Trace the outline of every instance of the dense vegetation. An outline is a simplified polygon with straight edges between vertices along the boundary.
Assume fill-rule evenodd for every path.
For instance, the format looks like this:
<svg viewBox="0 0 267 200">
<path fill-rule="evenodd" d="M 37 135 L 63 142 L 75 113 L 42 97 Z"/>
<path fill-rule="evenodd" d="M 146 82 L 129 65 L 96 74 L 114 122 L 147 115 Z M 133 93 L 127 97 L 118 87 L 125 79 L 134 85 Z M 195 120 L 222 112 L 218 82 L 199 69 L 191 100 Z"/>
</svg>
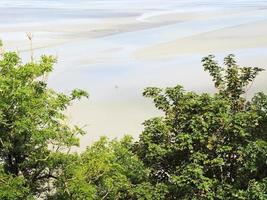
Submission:
<svg viewBox="0 0 267 200">
<path fill-rule="evenodd" d="M 211 55 L 202 59 L 203 67 L 213 78 L 217 92 L 214 94 L 187 92 L 180 86 L 165 89 L 155 88 L 146 88 L 143 96 L 152 98 L 156 107 L 164 112 L 164 116 L 158 117 L 148 120 L 144 123 L 145 129 L 141 134 L 139 140 L 134 142 L 130 136 L 125 136 L 121 141 L 102 138 L 80 154 L 72 153 L 71 147 L 80 145 L 78 136 L 86 133 L 78 127 L 72 127 L 67 124 L 63 112 L 74 100 L 89 96 L 83 90 L 75 90 L 69 95 L 58 93 L 47 87 L 46 76 L 52 70 L 55 59 L 50 56 L 43 56 L 38 62 L 34 61 L 23 64 L 16 53 L 10 52 L 1 55 L 0 64 L 0 200 L 39 199 L 61 200 L 126 199 L 138 200 L 186 199 L 267 199 L 267 96 L 263 93 L 258 93 L 251 100 L 243 98 L 247 89 L 262 68 L 240 67 L 236 64 L 233 54 L 225 58 L 225 67 L 220 67 Z"/>
</svg>

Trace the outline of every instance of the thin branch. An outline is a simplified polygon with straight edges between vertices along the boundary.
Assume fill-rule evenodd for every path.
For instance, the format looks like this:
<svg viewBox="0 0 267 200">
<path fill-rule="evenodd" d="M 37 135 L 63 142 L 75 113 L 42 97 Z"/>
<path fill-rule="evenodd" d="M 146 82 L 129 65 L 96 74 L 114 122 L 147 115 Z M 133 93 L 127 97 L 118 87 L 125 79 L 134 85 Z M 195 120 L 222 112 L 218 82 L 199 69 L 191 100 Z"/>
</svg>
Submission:
<svg viewBox="0 0 267 200">
<path fill-rule="evenodd" d="M 33 51 L 33 41 L 32 43 L 33 39 L 33 34 L 31 32 L 27 32 L 26 34 L 30 42 L 30 46 L 31 58 L 31 62 L 35 61 L 34 60 Z"/>
</svg>

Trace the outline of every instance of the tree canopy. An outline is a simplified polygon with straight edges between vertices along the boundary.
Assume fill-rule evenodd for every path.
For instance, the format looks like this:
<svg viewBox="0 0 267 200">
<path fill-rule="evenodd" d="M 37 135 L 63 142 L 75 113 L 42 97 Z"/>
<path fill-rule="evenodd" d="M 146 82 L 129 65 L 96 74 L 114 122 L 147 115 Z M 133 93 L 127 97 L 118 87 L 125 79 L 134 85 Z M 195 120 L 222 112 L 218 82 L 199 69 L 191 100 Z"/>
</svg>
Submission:
<svg viewBox="0 0 267 200">
<path fill-rule="evenodd" d="M 247 87 L 263 69 L 248 67 L 241 67 L 236 64 L 233 54 L 224 59 L 225 68 L 218 65 L 213 56 L 204 57 L 202 61 L 205 70 L 209 72 L 212 77 L 218 92 L 212 95 L 207 93 L 199 94 L 185 91 L 182 86 L 164 89 L 156 88 L 147 88 L 144 92 L 144 96 L 153 99 L 156 107 L 166 114 L 162 117 L 154 118 L 145 122 L 145 129 L 137 143 L 136 152 L 147 167 L 151 168 L 151 183 L 164 183 L 169 189 L 164 199 L 267 199 L 267 129 L 266 125 L 267 119 L 267 96 L 262 93 L 256 94 L 251 100 L 245 99 L 242 95 L 246 93 Z"/>
<path fill-rule="evenodd" d="M 115 199 L 119 200 L 130 199 L 162 199 L 163 197 L 164 188 L 159 185 L 154 187 L 149 181 L 149 171 L 138 157 L 131 150 L 133 145 L 131 137 L 127 136 L 120 141 L 116 140 L 109 141 L 107 138 L 102 138 L 71 162 L 71 164 L 66 167 L 63 174 L 56 184 L 59 189 L 56 194 L 52 199 L 79 199 L 83 200 L 100 199 Z"/>
<path fill-rule="evenodd" d="M 42 56 L 40 60 L 23 64 L 17 53 L 9 52 L 1 55 L 0 62 L 0 199 L 6 200 L 35 199 L 60 200 L 90 200 L 97 199 L 122 200 L 127 199 L 131 200 L 220 199 L 258 199 L 263 200 L 267 199 L 267 95 L 261 92 L 256 94 L 250 99 L 246 99 L 245 95 L 256 76 L 264 69 L 249 67 L 242 67 L 237 64 L 233 55 L 227 56 L 224 61 L 224 66 L 220 66 L 213 56 L 208 56 L 202 59 L 203 68 L 212 76 L 217 92 L 213 94 L 189 92 L 185 91 L 181 85 L 164 89 L 151 87 L 145 89 L 143 95 L 153 100 L 156 108 L 163 111 L 164 115 L 150 119 L 144 122 L 144 130 L 136 142 L 129 135 L 120 140 L 110 140 L 104 137 L 81 153 L 72 153 L 71 147 L 80 145 L 78 136 L 86 133 L 78 126 L 71 126 L 67 123 L 64 111 L 74 100 L 89 96 L 85 91 L 76 89 L 68 95 L 57 92 L 47 87 L 46 77 L 52 70 L 56 59 L 51 56 Z"/>
<path fill-rule="evenodd" d="M 52 190 L 51 185 L 61 172 L 60 165 L 60 155 L 67 151 L 73 146 L 79 144 L 77 135 L 85 133 L 78 127 L 70 128 L 66 122 L 63 112 L 66 108 L 73 100 L 81 98 L 83 96 L 87 96 L 86 92 L 79 90 L 75 90 L 69 95 L 62 94 L 47 88 L 47 84 L 45 80 L 47 73 L 51 72 L 56 59 L 51 56 L 44 56 L 37 62 L 22 63 L 17 53 L 12 52 L 4 53 L 0 61 L 0 156 L 1 190 L 10 187 L 14 192 L 1 193 L 0 196 L 5 195 L 0 199 L 17 199 L 12 196 L 18 193 L 18 199 L 25 199 L 29 196 L 38 196 Z M 22 186 L 25 190 L 18 192 L 17 190 Z"/>
</svg>

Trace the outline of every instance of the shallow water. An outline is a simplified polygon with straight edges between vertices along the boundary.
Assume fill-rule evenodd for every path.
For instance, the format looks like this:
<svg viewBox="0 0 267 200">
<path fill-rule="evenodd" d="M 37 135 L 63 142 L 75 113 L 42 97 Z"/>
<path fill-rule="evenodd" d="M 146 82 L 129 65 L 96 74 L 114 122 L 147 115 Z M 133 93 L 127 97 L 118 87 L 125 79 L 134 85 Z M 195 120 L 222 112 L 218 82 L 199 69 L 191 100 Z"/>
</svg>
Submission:
<svg viewBox="0 0 267 200">
<path fill-rule="evenodd" d="M 257 8 L 267 8 L 267 1 L 235 0 L 236 1 L 228 0 L 223 1 L 219 0 L 142 0 L 66 0 L 1 0 L 0 3 L 0 23 L 24 22 L 57 20 L 65 18 L 67 19 L 74 18 L 101 18 L 111 16 L 134 15 L 142 14 L 145 17 L 154 16 L 162 14 L 166 14 L 166 12 L 187 12 L 191 11 L 198 12 L 202 12 L 212 10 L 234 9 Z"/>
</svg>

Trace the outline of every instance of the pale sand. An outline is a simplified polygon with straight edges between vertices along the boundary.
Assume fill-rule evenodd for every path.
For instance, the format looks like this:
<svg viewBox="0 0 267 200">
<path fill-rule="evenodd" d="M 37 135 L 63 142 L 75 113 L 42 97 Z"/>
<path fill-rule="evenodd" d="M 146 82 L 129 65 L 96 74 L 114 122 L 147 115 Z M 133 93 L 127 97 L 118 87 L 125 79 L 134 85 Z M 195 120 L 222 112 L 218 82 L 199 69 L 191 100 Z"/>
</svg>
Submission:
<svg viewBox="0 0 267 200">
<path fill-rule="evenodd" d="M 195 35 L 178 39 L 168 42 L 147 47 L 137 51 L 135 55 L 139 59 L 144 60 L 163 59 L 172 58 L 178 55 L 184 54 L 201 53 L 210 54 L 219 53 L 224 51 L 229 52 L 240 49 L 255 48 L 267 47 L 267 20 L 264 21 L 246 24 L 218 30 Z"/>
<path fill-rule="evenodd" d="M 143 129 L 143 125 L 144 120 L 157 116 L 162 114 L 154 108 L 150 101 L 146 101 L 143 99 L 137 102 L 123 101 L 119 101 L 115 102 L 111 100 L 112 101 L 100 102 L 101 101 L 96 102 L 91 99 L 87 100 L 84 100 L 78 104 L 74 104 L 68 111 L 70 117 L 68 121 L 72 124 L 78 125 L 82 127 L 86 130 L 87 134 L 81 137 L 81 141 L 80 145 L 81 149 L 85 148 L 93 142 L 98 140 L 101 136 L 105 136 L 113 138 L 122 138 L 126 134 L 130 135 L 137 139 L 137 135 L 141 133 Z"/>
<path fill-rule="evenodd" d="M 142 30 L 159 27 L 163 27 L 172 24 L 189 21 L 211 19 L 215 17 L 237 14 L 238 12 L 229 11 L 225 12 L 217 12 L 212 11 L 204 13 L 193 12 L 177 13 L 176 12 L 170 13 L 166 12 L 156 15 L 145 15 L 137 18 L 127 16 L 123 17 L 119 17 L 99 19 L 89 19 L 67 20 L 52 22 L 33 23 L 29 24 L 7 25 L 0 25 L 0 39 L 2 39 L 7 49 L 10 50 L 29 51 L 29 41 L 27 41 L 26 33 L 31 31 L 34 35 L 34 49 L 40 49 L 65 44 L 71 42 L 92 39 L 117 34 Z M 242 12 L 246 12 L 246 10 L 242 10 Z"/>
<path fill-rule="evenodd" d="M 100 37 L 121 32 L 128 31 L 136 27 L 136 21 L 132 18 L 128 17 L 126 18 L 121 18 L 98 20 L 71 20 L 59 22 L 52 23 L 34 24 L 24 24 L 16 26 L 4 26 L 0 27 L 0 37 L 3 41 L 7 49 L 11 50 L 18 49 L 21 51 L 29 51 L 29 42 L 26 37 L 26 32 L 31 32 L 34 36 L 34 49 L 46 48 L 84 39 L 91 39 L 96 37 Z"/>
<path fill-rule="evenodd" d="M 67 111 L 72 124 L 87 125 L 86 130 L 88 134 L 82 138 L 80 147 L 84 148 L 89 144 L 98 139 L 100 135 L 106 135 L 112 138 L 121 137 L 125 134 L 132 134 L 136 139 L 143 129 L 142 122 L 151 117 L 158 116 L 162 113 L 157 112 L 151 101 L 147 101 L 141 97 L 141 91 L 133 90 L 126 94 L 114 94 L 110 97 L 108 91 L 117 84 L 126 90 L 137 87 L 154 86 L 164 87 L 174 85 L 178 83 L 195 91 L 213 87 L 208 74 L 203 72 L 199 59 L 191 61 L 195 54 L 202 54 L 222 52 L 229 52 L 240 49 L 257 47 L 266 47 L 267 41 L 265 37 L 267 30 L 266 21 L 241 25 L 178 39 L 176 32 L 166 31 L 166 38 L 172 37 L 173 41 L 165 43 L 157 44 L 157 38 L 147 49 L 142 42 L 143 36 L 142 30 L 148 30 L 146 37 L 162 28 L 170 24 L 213 19 L 220 16 L 228 16 L 237 14 L 239 12 L 212 12 L 203 13 L 165 13 L 155 16 L 143 16 L 143 18 L 126 17 L 95 20 L 74 20 L 51 23 L 35 24 L 24 24 L 16 26 L 0 26 L 0 34 L 7 49 L 19 49 L 19 51 L 29 51 L 29 43 L 26 38 L 25 32 L 34 32 L 34 48 L 43 53 L 56 46 L 63 47 L 59 49 L 59 61 L 65 61 L 59 64 L 68 66 L 60 70 L 56 69 L 52 75 L 55 87 L 67 87 L 67 92 L 76 86 L 76 82 L 86 88 L 91 95 L 89 100 L 76 104 Z M 120 34 L 129 32 L 134 32 L 131 36 L 142 38 L 134 55 L 126 50 L 132 43 L 128 44 Z M 261 51 L 252 57 L 239 57 L 244 64 L 262 67 L 265 63 L 265 59 Z M 89 69 L 103 67 L 96 75 L 99 81 L 94 79 L 94 71 L 82 71 L 78 73 L 63 73 L 73 70 L 79 72 L 79 67 L 85 65 Z M 266 71 L 257 80 L 253 89 L 266 89 Z M 168 63 L 157 62 L 169 58 L 175 58 L 179 53 L 180 57 L 175 62 L 175 68 L 170 67 Z M 129 73 L 116 74 L 116 64 L 123 68 L 129 68 Z M 107 41 L 112 43 L 102 43 L 101 39 L 118 34 L 113 44 L 113 37 Z M 137 58 L 139 63 L 134 63 L 126 56 Z M 110 66 L 115 68 L 109 76 L 106 75 Z M 102 67 L 95 64 L 100 62 L 104 63 Z M 104 85 L 98 90 L 93 87 Z M 188 60 L 183 59 L 183 54 L 188 54 L 184 57 Z M 135 64 L 137 69 L 131 69 Z M 102 77 L 98 74 L 104 73 Z"/>
</svg>

